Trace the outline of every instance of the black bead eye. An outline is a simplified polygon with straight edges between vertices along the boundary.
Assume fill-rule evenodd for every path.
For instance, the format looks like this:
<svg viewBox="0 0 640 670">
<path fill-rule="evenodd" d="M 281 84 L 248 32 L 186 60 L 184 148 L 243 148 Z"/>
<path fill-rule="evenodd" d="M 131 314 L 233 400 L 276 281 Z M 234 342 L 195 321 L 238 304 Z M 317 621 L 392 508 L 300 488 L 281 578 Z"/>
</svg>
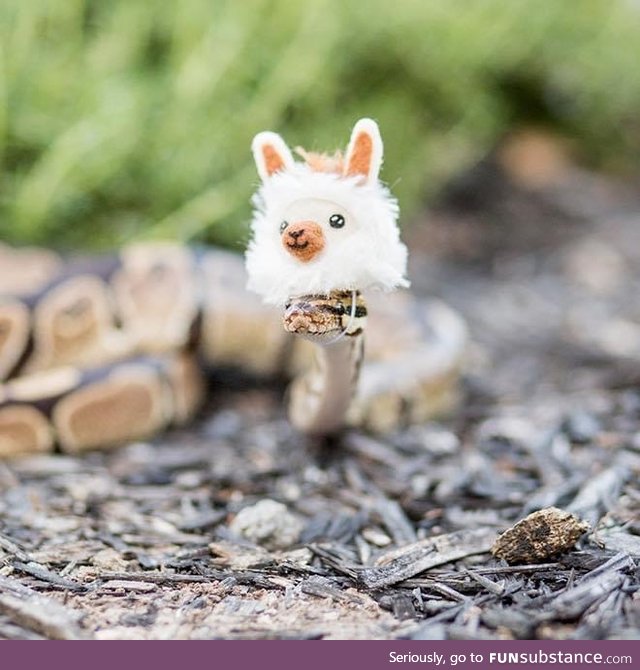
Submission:
<svg viewBox="0 0 640 670">
<path fill-rule="evenodd" d="M 340 228 L 344 227 L 345 223 L 345 217 L 340 214 L 334 214 L 330 216 L 329 221 L 330 226 L 334 228 Z"/>
<path fill-rule="evenodd" d="M 279 229 L 281 234 L 282 233 L 283 233 L 288 226 L 289 225 L 287 221 L 282 221 Z"/>
</svg>

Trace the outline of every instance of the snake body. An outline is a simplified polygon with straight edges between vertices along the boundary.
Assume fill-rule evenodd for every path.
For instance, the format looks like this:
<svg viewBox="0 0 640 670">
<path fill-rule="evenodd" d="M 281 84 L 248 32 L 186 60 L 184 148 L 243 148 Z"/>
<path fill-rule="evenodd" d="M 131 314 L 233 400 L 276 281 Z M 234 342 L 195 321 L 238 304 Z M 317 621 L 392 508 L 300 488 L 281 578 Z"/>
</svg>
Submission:
<svg viewBox="0 0 640 670">
<path fill-rule="evenodd" d="M 291 301 L 286 307 L 284 317 L 285 330 L 320 345 L 316 348 L 313 364 L 305 374 L 300 376 L 292 386 L 290 396 L 289 417 L 294 427 L 307 434 L 328 435 L 339 431 L 344 422 L 344 415 L 355 394 L 364 354 L 363 329 L 367 314 L 363 299 L 357 292 L 342 291 L 326 296 L 303 296 Z"/>
<path fill-rule="evenodd" d="M 350 318 L 351 294 L 341 296 L 339 309 L 332 297 L 323 298 L 325 310 L 318 310 L 317 297 L 295 299 L 283 316 L 245 291 L 246 277 L 241 256 L 215 249 L 192 249 L 172 244 L 151 244 L 129 247 L 112 257 L 63 261 L 49 251 L 0 249 L 0 457 L 59 449 L 70 453 L 151 437 L 168 426 L 187 422 L 196 412 L 202 401 L 206 371 L 218 368 L 237 368 L 252 377 L 295 379 L 289 391 L 291 419 L 295 426 L 308 433 L 331 432 L 336 403 L 342 403 L 339 393 L 353 393 L 354 365 L 362 366 L 358 392 L 349 408 L 346 423 L 376 431 L 390 430 L 408 422 L 421 421 L 451 406 L 465 339 L 465 325 L 453 311 L 438 301 L 421 302 L 406 293 L 389 296 L 368 295 L 369 323 L 366 358 L 362 359 L 361 321 L 364 317 L 363 297 L 357 297 L 357 317 Z M 319 361 L 317 344 L 288 335 L 318 328 L 317 318 L 324 319 L 330 338 L 348 330 L 342 338 L 322 349 Z M 332 373 L 324 376 L 303 371 L 329 365 Z M 330 380 L 330 388 L 314 388 L 319 379 Z"/>
</svg>

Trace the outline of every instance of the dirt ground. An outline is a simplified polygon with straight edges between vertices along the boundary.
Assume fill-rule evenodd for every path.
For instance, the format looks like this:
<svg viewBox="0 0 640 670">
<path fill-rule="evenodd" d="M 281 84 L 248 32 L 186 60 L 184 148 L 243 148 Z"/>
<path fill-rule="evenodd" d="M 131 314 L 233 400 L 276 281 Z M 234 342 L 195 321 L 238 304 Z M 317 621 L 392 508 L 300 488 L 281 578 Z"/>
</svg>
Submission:
<svg viewBox="0 0 640 670">
<path fill-rule="evenodd" d="M 640 189 L 575 168 L 553 142 L 533 136 L 512 143 L 459 179 L 411 234 L 413 291 L 441 297 L 466 316 L 471 334 L 460 408 L 452 417 L 426 425 L 409 426 L 383 438 L 352 432 L 330 446 L 304 441 L 286 425 L 278 392 L 264 387 L 227 392 L 214 380 L 210 406 L 197 424 L 153 441 L 80 457 L 38 456 L 0 464 L 0 638 L 192 639 L 227 638 L 418 638 L 423 639 L 640 638 Z M 537 561 L 505 560 L 489 553 L 498 534 L 535 510 L 556 506 L 590 525 L 577 542 Z"/>
</svg>

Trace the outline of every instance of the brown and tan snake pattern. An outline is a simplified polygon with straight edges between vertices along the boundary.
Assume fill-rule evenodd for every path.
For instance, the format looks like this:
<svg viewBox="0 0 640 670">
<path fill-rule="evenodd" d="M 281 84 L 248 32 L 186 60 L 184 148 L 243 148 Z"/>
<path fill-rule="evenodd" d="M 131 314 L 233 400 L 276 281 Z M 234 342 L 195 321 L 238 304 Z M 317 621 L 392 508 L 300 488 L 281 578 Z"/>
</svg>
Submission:
<svg viewBox="0 0 640 670">
<path fill-rule="evenodd" d="M 246 277 L 241 257 L 215 249 L 200 250 L 160 243 L 126 247 L 118 256 L 61 260 L 55 253 L 36 249 L 19 250 L 0 245 L 0 457 L 58 449 L 69 452 L 106 447 L 153 436 L 164 428 L 190 420 L 202 404 L 204 375 L 211 369 L 233 367 L 253 377 L 292 378 L 290 416 L 293 424 L 305 433 L 329 433 L 341 427 L 331 425 L 333 388 L 315 389 L 303 372 L 313 363 L 314 345 L 290 334 L 309 327 L 303 299 L 297 299 L 283 315 L 245 291 Z M 368 318 L 366 354 L 362 352 L 357 323 L 367 313 L 359 295 L 356 314 L 350 315 L 350 294 L 326 303 L 324 311 L 310 299 L 314 321 L 319 313 L 334 321 L 334 332 L 347 331 L 340 346 L 332 347 L 336 356 L 345 358 L 344 375 L 353 375 L 352 364 L 362 365 L 358 390 L 349 408 L 347 423 L 367 430 L 386 431 L 410 422 L 420 422 L 451 406 L 466 335 L 463 322 L 452 310 L 437 301 L 421 302 L 405 292 L 390 296 L 367 295 Z M 323 417 L 323 426 L 305 424 L 306 407 L 319 397 L 325 405 L 313 415 Z"/>
</svg>

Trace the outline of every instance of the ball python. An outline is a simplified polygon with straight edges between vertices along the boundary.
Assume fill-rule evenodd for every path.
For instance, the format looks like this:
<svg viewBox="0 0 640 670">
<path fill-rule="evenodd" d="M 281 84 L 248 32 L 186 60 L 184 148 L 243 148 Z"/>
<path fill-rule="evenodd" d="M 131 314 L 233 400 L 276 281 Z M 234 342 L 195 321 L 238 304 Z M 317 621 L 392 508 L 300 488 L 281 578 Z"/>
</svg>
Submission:
<svg viewBox="0 0 640 670">
<path fill-rule="evenodd" d="M 308 274 L 292 288 L 286 283 L 288 257 L 297 262 L 317 240 L 304 244 L 314 227 L 300 232 L 299 197 L 281 199 L 279 179 L 312 172 L 322 188 L 313 194 L 312 217 L 326 216 L 328 194 L 335 200 L 335 187 L 358 185 L 364 195 L 376 185 L 381 153 L 374 142 L 358 142 L 357 124 L 345 159 L 299 151 L 304 161 L 295 163 L 279 136 L 263 132 L 254 143 L 254 153 L 263 184 L 254 202 L 256 208 L 246 266 L 241 255 L 219 249 L 190 247 L 168 242 L 132 244 L 113 255 L 63 258 L 49 250 L 0 246 L 0 457 L 57 450 L 73 453 L 149 438 L 171 425 L 185 424 L 199 411 L 205 392 L 205 377 L 219 369 L 236 369 L 250 378 L 289 379 L 289 415 L 293 425 L 303 433 L 327 435 L 349 426 L 382 433 L 452 408 L 466 337 L 465 323 L 452 309 L 437 300 L 419 300 L 406 291 L 390 294 L 368 293 L 366 306 L 360 289 L 403 284 L 401 249 L 391 250 L 395 232 L 375 249 L 374 266 L 350 262 L 363 240 L 331 257 L 329 265 L 314 273 L 312 262 L 303 263 Z M 289 210 L 267 242 L 285 251 L 274 263 L 285 275 L 261 275 L 260 244 L 255 257 L 261 222 L 271 224 L 272 214 L 284 203 Z M 343 199 L 347 206 L 338 213 L 349 223 L 360 203 Z M 363 324 L 367 318 L 367 344 L 363 355 Z M 337 275 L 343 291 L 326 283 Z M 275 211 L 269 191 L 277 186 Z M 304 249 L 290 254 L 286 242 Z"/>
<path fill-rule="evenodd" d="M 304 161 L 297 163 L 283 139 L 271 131 L 259 133 L 252 142 L 253 155 L 262 183 L 254 198 L 255 209 L 251 227 L 252 236 L 246 254 L 248 286 L 269 304 L 285 305 L 284 329 L 315 344 L 315 365 L 291 388 L 289 416 L 294 426 L 307 434 L 325 435 L 337 432 L 342 428 L 358 383 L 364 350 L 364 333 L 367 311 L 361 291 L 374 288 L 390 291 L 409 284 L 406 278 L 407 250 L 399 235 L 397 202 L 378 177 L 382 161 L 383 145 L 377 124 L 372 119 L 362 119 L 355 124 L 344 157 L 338 152 L 331 157 L 300 151 Z"/>
</svg>

